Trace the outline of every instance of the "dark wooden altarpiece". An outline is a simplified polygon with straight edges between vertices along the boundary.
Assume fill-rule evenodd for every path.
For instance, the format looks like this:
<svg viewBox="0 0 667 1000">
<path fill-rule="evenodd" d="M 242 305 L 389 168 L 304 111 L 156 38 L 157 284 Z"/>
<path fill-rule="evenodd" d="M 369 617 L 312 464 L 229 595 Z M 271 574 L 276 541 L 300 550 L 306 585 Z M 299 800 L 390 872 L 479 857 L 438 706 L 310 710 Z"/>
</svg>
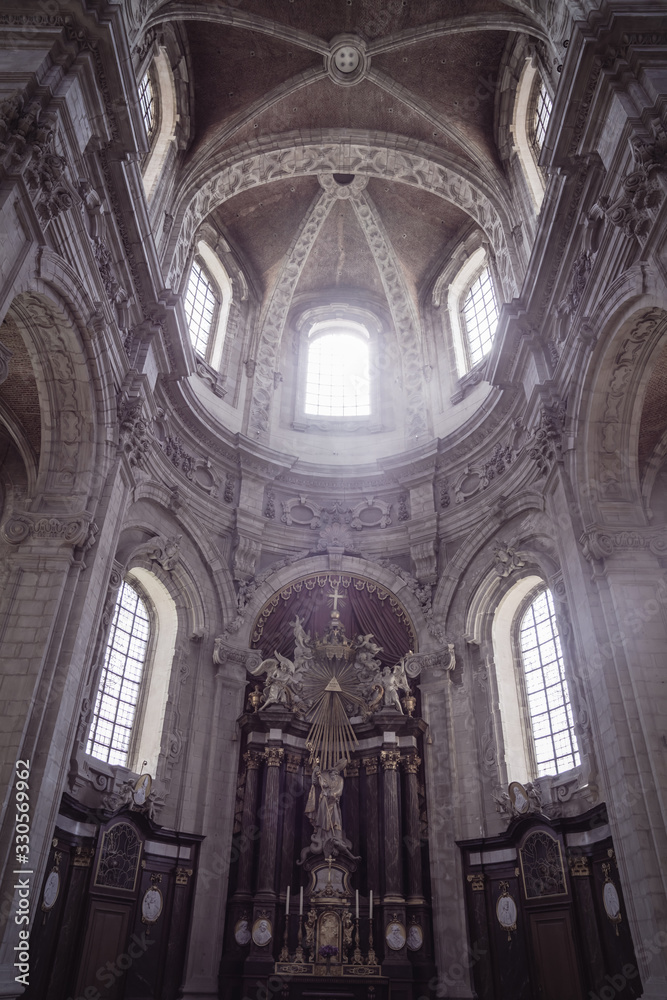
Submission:
<svg viewBox="0 0 667 1000">
<path fill-rule="evenodd" d="M 308 853 L 313 828 L 306 814 L 313 778 L 313 755 L 306 745 L 310 723 L 285 704 L 272 704 L 264 710 L 259 701 L 259 687 L 250 683 L 248 710 L 240 720 L 242 744 L 225 938 L 220 974 L 220 997 L 344 998 L 363 1000 L 414 1000 L 428 992 L 427 982 L 435 975 L 422 758 L 425 725 L 420 717 L 417 684 L 413 685 L 414 702 L 404 710 L 384 705 L 370 716 L 353 722 L 356 745 L 343 772 L 344 784 L 340 805 L 345 838 L 352 844 L 348 852 Z M 378 658 L 383 665 L 395 663 L 415 646 L 414 634 L 403 608 L 382 589 L 348 577 L 340 589 L 348 597 L 341 624 L 348 639 L 371 632 L 383 649 Z M 324 577 L 281 593 L 259 618 L 253 639 L 265 654 L 293 655 L 294 637 L 290 624 L 298 613 L 314 637 L 326 628 L 331 609 L 322 599 L 332 591 L 332 581 Z M 319 953 L 323 939 L 338 951 L 328 959 Z M 289 917 L 285 918 L 287 886 L 291 895 Z M 299 916 L 300 890 L 303 894 L 303 918 Z M 373 895 L 373 917 L 369 919 L 370 891 Z M 355 919 L 357 893 L 360 919 Z"/>
</svg>

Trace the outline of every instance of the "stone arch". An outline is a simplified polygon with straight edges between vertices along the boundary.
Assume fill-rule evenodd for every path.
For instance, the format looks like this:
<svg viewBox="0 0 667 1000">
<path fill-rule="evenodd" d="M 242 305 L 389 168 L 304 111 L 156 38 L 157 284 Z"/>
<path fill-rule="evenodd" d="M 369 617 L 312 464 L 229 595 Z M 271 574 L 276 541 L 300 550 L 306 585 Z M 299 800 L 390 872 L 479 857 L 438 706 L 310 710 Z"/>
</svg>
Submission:
<svg viewBox="0 0 667 1000">
<path fill-rule="evenodd" d="M 667 310 L 652 292 L 638 292 L 609 303 L 609 309 L 601 308 L 588 322 L 588 330 L 596 339 L 599 347 L 582 384 L 580 408 L 577 419 L 586 426 L 586 435 L 577 456 L 579 472 L 576 478 L 586 523 L 605 522 L 599 506 L 606 502 L 641 503 L 641 489 L 637 457 L 641 416 L 648 380 L 667 336 Z"/>
<path fill-rule="evenodd" d="M 447 622 L 454 599 L 461 589 L 462 580 L 473 560 L 479 551 L 491 543 L 501 524 L 521 515 L 544 510 L 544 499 L 540 494 L 527 491 L 516 494 L 502 505 L 502 522 L 494 512 L 473 532 L 454 555 L 440 579 L 433 598 L 433 616 L 437 621 Z"/>
<path fill-rule="evenodd" d="M 484 185 L 463 162 L 422 143 L 406 142 L 397 136 L 371 136 L 366 141 L 352 142 L 335 130 L 299 137 L 288 135 L 270 137 L 251 151 L 231 150 L 223 163 L 198 163 L 197 174 L 200 183 L 183 188 L 166 256 L 167 284 L 176 289 L 189 258 L 190 250 L 197 229 L 215 207 L 241 191 L 286 177 L 341 172 L 392 180 L 420 188 L 453 203 L 468 213 L 487 234 L 494 251 L 505 299 L 509 300 L 516 294 L 522 277 L 511 238 L 512 213 L 503 194 Z"/>
<path fill-rule="evenodd" d="M 258 614 L 267 601 L 275 594 L 298 578 L 312 574 L 328 572 L 338 574 L 352 573 L 370 578 L 392 593 L 402 604 L 410 618 L 421 653 L 436 648 L 436 642 L 428 630 L 428 621 L 411 585 L 410 580 L 398 575 L 393 569 L 360 557 L 344 556 L 333 566 L 329 555 L 320 555 L 288 560 L 264 572 L 238 619 L 227 626 L 226 632 L 235 635 L 233 640 L 226 637 L 226 641 L 242 650 L 250 648 L 253 625 Z"/>
<path fill-rule="evenodd" d="M 30 356 L 40 399 L 41 413 L 41 448 L 36 490 L 37 496 L 66 498 L 69 505 L 85 506 L 89 495 L 104 471 L 99 453 L 100 444 L 97 440 L 99 402 L 95 397 L 96 372 L 91 372 L 85 344 L 77 328 L 62 307 L 45 294 L 37 291 L 25 291 L 13 300 L 8 313 L 18 328 Z"/>
<path fill-rule="evenodd" d="M 229 569 L 219 552 L 203 532 L 195 514 L 185 505 L 179 509 L 175 519 L 168 506 L 173 500 L 173 495 L 166 487 L 153 481 L 147 481 L 137 485 L 134 492 L 135 503 L 145 499 L 161 508 L 160 514 L 171 521 L 174 535 L 183 530 L 186 534 L 188 539 L 208 570 L 224 618 L 227 619 L 236 605 L 236 596 L 231 574 Z M 199 617 L 203 623 L 205 619 L 203 608 Z M 195 618 L 191 624 L 195 629 Z M 154 525 L 150 530 L 155 533 Z"/>
</svg>

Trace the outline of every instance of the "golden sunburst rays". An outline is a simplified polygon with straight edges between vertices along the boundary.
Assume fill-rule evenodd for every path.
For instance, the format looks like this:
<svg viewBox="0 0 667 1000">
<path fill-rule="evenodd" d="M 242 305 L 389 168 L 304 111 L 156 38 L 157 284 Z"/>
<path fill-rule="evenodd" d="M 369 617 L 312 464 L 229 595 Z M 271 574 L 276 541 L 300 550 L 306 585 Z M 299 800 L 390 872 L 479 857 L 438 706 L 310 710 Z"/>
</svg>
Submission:
<svg viewBox="0 0 667 1000">
<path fill-rule="evenodd" d="M 343 758 L 349 761 L 353 750 L 358 741 L 348 717 L 345 703 L 363 706 L 364 702 L 360 696 L 358 683 L 353 664 L 343 661 L 331 660 L 315 662 L 312 667 L 308 679 L 304 679 L 304 691 L 314 701 L 306 717 L 312 723 L 306 741 L 312 745 L 313 756 L 320 758 L 320 765 L 323 770 L 333 768 Z"/>
</svg>

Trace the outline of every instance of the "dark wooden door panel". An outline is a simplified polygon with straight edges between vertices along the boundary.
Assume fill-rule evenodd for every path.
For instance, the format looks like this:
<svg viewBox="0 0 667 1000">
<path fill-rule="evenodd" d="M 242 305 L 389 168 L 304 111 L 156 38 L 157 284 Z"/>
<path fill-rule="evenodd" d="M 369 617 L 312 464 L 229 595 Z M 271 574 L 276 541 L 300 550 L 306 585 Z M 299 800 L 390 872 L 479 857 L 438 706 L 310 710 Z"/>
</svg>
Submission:
<svg viewBox="0 0 667 1000">
<path fill-rule="evenodd" d="M 131 907 L 132 903 L 114 903 L 93 899 L 91 903 L 76 990 L 76 996 L 86 995 L 85 991 L 91 987 L 95 987 L 102 992 L 106 1000 L 121 1000 L 124 975 L 123 969 L 127 968 L 125 957 Z M 121 958 L 120 968 L 118 962 Z"/>
<path fill-rule="evenodd" d="M 547 913 L 530 913 L 531 936 L 538 1000 L 585 1000 L 579 969 L 569 913 L 565 911 L 553 912 Z"/>
</svg>

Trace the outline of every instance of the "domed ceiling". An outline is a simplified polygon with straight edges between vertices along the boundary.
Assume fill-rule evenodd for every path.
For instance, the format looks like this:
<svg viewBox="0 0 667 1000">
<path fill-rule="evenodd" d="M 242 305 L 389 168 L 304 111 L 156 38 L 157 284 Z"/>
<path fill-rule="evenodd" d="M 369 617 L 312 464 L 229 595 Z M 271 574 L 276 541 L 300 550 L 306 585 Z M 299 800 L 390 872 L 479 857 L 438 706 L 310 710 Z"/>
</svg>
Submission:
<svg viewBox="0 0 667 1000">
<path fill-rule="evenodd" d="M 194 134 L 181 168 L 173 233 L 165 261 L 175 288 L 196 226 L 207 220 L 226 239 L 257 296 L 259 323 L 255 401 L 248 407 L 246 434 L 270 444 L 270 419 L 257 401 L 273 378 L 291 304 L 319 294 L 345 293 L 374 302 L 390 316 L 400 341 L 406 326 L 406 309 L 414 318 L 413 339 L 422 353 L 419 370 L 428 369 L 421 314 L 432 285 L 463 240 L 477 229 L 506 267 L 505 300 L 518 293 L 521 275 L 511 261 L 511 233 L 516 221 L 494 131 L 499 77 L 506 52 L 520 31 L 539 42 L 547 36 L 543 26 L 523 0 L 388 0 L 236 0 L 232 3 L 166 3 L 147 22 L 154 27 L 165 21 L 179 22 L 186 37 L 194 97 Z M 272 325 L 270 349 L 262 355 L 263 325 Z M 429 432 L 424 421 L 410 439 L 424 441 Z M 261 157 L 276 152 L 269 170 Z M 411 391 L 428 395 L 427 387 L 414 385 Z"/>
</svg>

